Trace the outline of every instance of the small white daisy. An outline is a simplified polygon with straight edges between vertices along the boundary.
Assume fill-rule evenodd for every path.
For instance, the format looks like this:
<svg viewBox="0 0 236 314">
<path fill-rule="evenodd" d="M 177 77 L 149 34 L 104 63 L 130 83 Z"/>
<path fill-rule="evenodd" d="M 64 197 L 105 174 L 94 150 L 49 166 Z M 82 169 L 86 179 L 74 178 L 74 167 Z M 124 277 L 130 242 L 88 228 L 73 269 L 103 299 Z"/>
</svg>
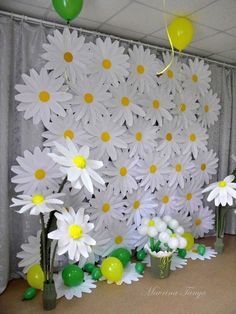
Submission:
<svg viewBox="0 0 236 314">
<path fill-rule="evenodd" d="M 206 247 L 206 251 L 204 255 L 200 255 L 197 250 L 197 248 L 198 244 L 195 244 L 191 250 L 187 252 L 186 258 L 191 258 L 193 260 L 198 260 L 196 259 L 202 260 L 202 261 L 206 259 L 210 260 L 212 258 L 216 257 L 217 253 L 215 250 L 210 247 Z"/>
<path fill-rule="evenodd" d="M 121 136 L 126 132 L 126 127 L 117 125 L 109 116 L 105 116 L 97 120 L 97 121 L 94 125 L 90 124 L 85 127 L 86 130 L 92 138 L 92 144 L 94 148 L 94 153 L 97 157 L 99 159 L 107 160 L 109 156 L 113 160 L 117 160 L 117 156 L 118 150 L 127 148 L 127 145 Z"/>
<path fill-rule="evenodd" d="M 149 92 L 150 88 L 156 88 L 156 74 L 162 67 L 162 62 L 156 58 L 155 54 L 151 54 L 150 49 L 144 50 L 143 45 L 138 47 L 134 44 L 133 49 L 129 49 L 129 53 L 130 57 L 129 61 L 130 63 L 130 74 L 128 78 L 128 82 L 134 85 L 138 89 L 140 93 L 143 93 L 144 91 Z"/>
<path fill-rule="evenodd" d="M 214 215 L 212 210 L 208 210 L 210 209 L 208 207 L 202 208 L 204 207 L 200 207 L 199 209 L 195 211 L 191 214 L 193 223 L 191 232 L 195 238 L 203 237 L 204 235 L 214 228 L 215 219 L 215 215 Z"/>
<path fill-rule="evenodd" d="M 58 179 L 62 177 L 62 174 L 60 173 L 58 165 L 47 155 L 51 151 L 46 148 L 41 151 L 39 147 L 35 147 L 33 153 L 27 150 L 23 152 L 24 157 L 17 156 L 16 160 L 20 166 L 12 166 L 11 170 L 16 174 L 11 180 L 12 182 L 17 184 L 15 188 L 15 192 L 22 192 L 29 195 L 35 192 L 42 192 L 46 190 L 53 191 L 57 191 L 59 187 L 59 183 Z"/>
<path fill-rule="evenodd" d="M 184 76 L 183 87 L 187 90 L 191 91 L 197 95 L 202 94 L 200 95 L 204 95 L 210 87 L 211 77 L 210 79 L 211 71 L 209 70 L 209 66 L 208 64 L 204 64 L 204 61 L 197 58 L 193 60 L 189 59 L 189 65 L 183 64 L 183 74 Z"/>
<path fill-rule="evenodd" d="M 157 205 L 158 211 L 158 215 L 160 216 L 164 214 L 167 215 L 171 215 L 172 211 L 176 210 L 177 206 L 176 199 L 177 201 L 177 193 L 176 189 L 172 188 L 170 188 L 167 184 L 157 191 L 156 196 L 156 197 L 158 201 L 158 207 Z"/>
<path fill-rule="evenodd" d="M 173 97 L 171 94 L 167 93 L 165 88 L 157 86 L 156 87 L 151 89 L 149 93 L 145 94 L 143 98 L 142 99 L 142 104 L 143 108 L 146 113 L 145 118 L 147 120 L 151 120 L 152 125 L 156 124 L 157 121 L 160 127 L 162 126 L 162 122 L 166 120 L 170 121 L 172 120 L 172 116 L 170 110 L 174 108 L 176 106 L 173 102 Z"/>
<path fill-rule="evenodd" d="M 146 191 L 143 191 L 145 190 L 139 188 L 138 190 L 131 194 L 127 194 L 127 213 L 128 217 L 127 224 L 130 225 L 134 223 L 137 228 L 140 225 L 142 217 L 146 217 L 152 215 L 150 214 L 155 214 L 155 210 L 154 210 L 157 206 L 157 204 L 156 199 L 154 194 L 152 194 L 150 190 Z"/>
<path fill-rule="evenodd" d="M 124 47 L 119 46 L 119 41 L 115 40 L 113 43 L 110 37 L 107 37 L 104 41 L 100 38 L 96 38 L 96 44 L 91 43 L 91 48 L 92 56 L 89 67 L 89 71 L 94 77 L 97 82 L 103 82 L 117 86 L 119 82 L 124 82 L 128 74 L 129 63 L 127 62 L 129 58 L 128 55 L 124 54 Z"/>
<path fill-rule="evenodd" d="M 85 37 L 83 36 L 78 37 L 78 33 L 74 30 L 71 34 L 68 27 L 65 27 L 62 33 L 57 30 L 55 30 L 53 35 L 48 35 L 49 44 L 43 44 L 43 48 L 47 51 L 41 56 L 48 61 L 45 66 L 47 70 L 53 70 L 53 75 L 56 77 L 63 75 L 73 82 L 79 77 L 83 74 L 87 72 L 87 67 L 90 61 L 91 55 L 89 51 L 89 44 L 85 44 Z"/>
<path fill-rule="evenodd" d="M 192 173 L 193 178 L 197 178 L 202 184 L 203 185 L 204 183 L 209 184 L 209 182 L 213 175 L 215 175 L 217 171 L 218 161 L 219 160 L 216 156 L 216 152 L 215 154 L 212 149 L 209 151 L 203 152 L 199 152 L 198 157 L 193 161 L 194 167 Z"/>
<path fill-rule="evenodd" d="M 107 107 L 108 107 L 109 111 L 112 115 L 112 119 L 116 122 L 118 122 L 121 126 L 125 121 L 128 126 L 133 126 L 133 115 L 145 116 L 144 110 L 139 106 L 140 100 L 140 96 L 138 93 L 136 87 L 125 82 L 118 85 L 118 87 L 111 87 L 110 91 L 111 91 L 113 97 L 112 98 Z"/>
<path fill-rule="evenodd" d="M 144 118 L 136 118 L 135 116 L 133 126 L 129 128 L 128 129 L 127 133 L 125 135 L 125 139 L 128 144 L 130 152 L 129 153 L 130 157 L 132 157 L 137 154 L 142 158 L 146 157 L 145 156 L 150 154 L 155 148 L 157 144 L 156 140 L 157 134 L 157 127 L 150 125 L 150 123 L 149 122 L 144 120 Z"/>
<path fill-rule="evenodd" d="M 16 100 L 21 103 L 17 106 L 17 111 L 24 111 L 24 118 L 27 120 L 33 117 L 33 124 L 38 124 L 41 120 L 46 127 L 49 120 L 50 122 L 51 113 L 54 113 L 65 118 L 66 114 L 65 110 L 69 104 L 67 102 L 72 99 L 72 95 L 66 92 L 66 88 L 63 88 L 64 80 L 62 77 L 56 79 L 43 68 L 42 68 L 39 74 L 33 69 L 30 70 L 30 76 L 23 74 L 22 78 L 25 84 L 26 85 L 16 85 L 15 88 L 20 93 L 15 96 Z"/>
<path fill-rule="evenodd" d="M 207 151 L 207 141 L 209 137 L 207 133 L 205 128 L 201 127 L 198 123 L 192 123 L 190 128 L 184 129 L 184 134 L 183 132 L 184 139 L 183 150 L 183 154 L 190 153 L 192 153 L 194 158 L 196 159 L 200 151 Z"/>
<path fill-rule="evenodd" d="M 216 122 L 220 113 L 220 109 L 221 107 L 219 104 L 220 100 L 217 95 L 218 94 L 213 94 L 213 90 L 209 90 L 205 95 L 200 97 L 199 100 L 200 106 L 198 111 L 199 121 L 202 125 L 204 127 L 208 127 L 208 128 Z"/>
<path fill-rule="evenodd" d="M 133 263 L 129 263 L 125 269 L 124 268 L 123 276 L 121 282 L 121 283 L 130 284 L 135 281 L 136 282 L 140 280 L 138 279 L 144 277 L 136 271 L 135 266 L 137 264 Z"/>
<path fill-rule="evenodd" d="M 167 180 L 167 176 L 169 172 L 168 162 L 166 157 L 162 157 L 157 153 L 149 153 L 151 154 L 145 156 L 144 160 L 140 160 L 136 169 L 136 178 L 137 180 L 141 180 L 140 185 L 146 191 L 150 188 L 153 193 L 155 189 L 159 190 L 161 186 L 164 186 Z"/>
<path fill-rule="evenodd" d="M 146 217 L 142 218 L 140 226 L 138 228 L 138 233 L 143 236 L 147 235 L 152 238 L 157 236 L 159 231 L 160 232 L 166 230 L 167 226 L 165 222 L 163 222 L 159 217 L 155 217 L 147 218 L 149 217 Z"/>
</svg>

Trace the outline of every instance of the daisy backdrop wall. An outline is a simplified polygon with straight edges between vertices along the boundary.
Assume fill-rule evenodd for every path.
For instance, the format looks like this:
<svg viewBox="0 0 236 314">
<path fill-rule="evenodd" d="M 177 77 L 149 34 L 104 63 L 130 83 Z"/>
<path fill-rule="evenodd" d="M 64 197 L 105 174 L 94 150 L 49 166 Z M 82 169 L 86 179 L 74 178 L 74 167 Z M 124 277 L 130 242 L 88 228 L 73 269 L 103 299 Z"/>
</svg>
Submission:
<svg viewBox="0 0 236 314">
<path fill-rule="evenodd" d="M 66 146 L 65 137 L 69 138 L 79 145 L 88 145 L 91 150 L 91 155 L 103 161 L 106 166 L 98 172 L 108 184 L 105 189 L 96 184 L 94 195 L 83 189 L 78 193 L 68 185 L 65 190 L 67 194 L 64 200 L 66 206 L 74 206 L 76 210 L 79 204 L 83 204 L 95 225 L 95 237 L 98 242 L 95 253 L 104 257 L 116 247 L 125 246 L 131 249 L 145 244 L 145 239 L 138 236 L 136 229 L 140 222 L 141 217 L 152 214 L 170 214 L 178 219 L 183 226 L 197 237 L 201 237 L 213 227 L 213 210 L 204 206 L 201 191 L 203 186 L 216 176 L 223 177 L 234 168 L 229 157 L 235 150 L 235 111 L 236 93 L 234 88 L 236 81 L 235 70 L 204 62 L 194 58 L 175 58 L 170 70 L 158 78 L 154 74 L 169 62 L 169 53 L 136 45 L 130 45 L 125 42 L 111 41 L 109 37 L 93 35 L 81 32 L 78 39 L 75 32 L 71 35 L 67 29 L 61 36 L 59 32 L 42 25 L 31 25 L 23 21 L 17 22 L 5 17 L 0 18 L 0 34 L 2 45 L 0 49 L 1 99 L 1 111 L 0 138 L 1 142 L 0 237 L 1 256 L 0 261 L 0 288 L 3 290 L 9 277 L 16 276 L 18 261 L 15 257 L 22 243 L 26 242 L 30 234 L 36 236 L 39 226 L 38 216 L 20 215 L 9 209 L 9 200 L 17 193 L 31 194 L 42 184 L 56 192 L 61 176 L 56 166 L 47 154 L 50 149 L 55 151 L 54 140 Z M 34 106 L 26 106 L 35 90 L 50 88 L 59 105 L 43 113 Z M 80 50 L 80 60 L 73 64 L 70 53 L 66 54 L 67 70 L 64 78 L 65 65 L 58 56 L 65 42 L 69 51 L 74 47 Z M 45 92 L 41 94 L 41 102 L 48 101 L 49 96 Z M 46 70 L 53 70 L 58 78 L 53 80 Z M 37 238 L 31 238 L 30 247 L 35 247 L 39 233 Z M 38 174 L 32 182 L 31 172 Z M 18 258 L 25 258 L 24 254 L 18 254 Z M 63 97 L 59 94 L 62 90 L 66 92 Z M 15 185 L 9 183 L 12 176 Z M 45 176 L 42 169 L 46 171 L 46 179 L 42 180 Z M 103 244 L 105 238 L 110 240 Z M 102 61 L 102 68 L 98 68 Z"/>
</svg>

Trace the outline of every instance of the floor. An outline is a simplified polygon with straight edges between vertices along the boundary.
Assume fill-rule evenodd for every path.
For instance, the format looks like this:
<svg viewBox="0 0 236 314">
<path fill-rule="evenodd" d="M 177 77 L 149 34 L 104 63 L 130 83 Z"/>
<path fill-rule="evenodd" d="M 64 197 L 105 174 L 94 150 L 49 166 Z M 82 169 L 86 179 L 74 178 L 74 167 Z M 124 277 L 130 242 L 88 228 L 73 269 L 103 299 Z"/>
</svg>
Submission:
<svg viewBox="0 0 236 314">
<path fill-rule="evenodd" d="M 203 261 L 194 261 L 190 260 L 185 268 L 172 272 L 169 278 L 163 280 L 153 279 L 147 268 L 145 275 L 141 280 L 130 285 L 121 285 L 123 286 L 109 285 L 104 282 L 100 282 L 92 294 L 85 295 L 80 299 L 75 298 L 70 301 L 63 299 L 58 300 L 57 308 L 49 313 L 54 314 L 108 314 L 113 313 L 126 314 L 149 314 L 153 313 L 176 314 L 236 314 L 236 236 L 225 236 L 225 249 L 224 253 L 211 260 Z M 25 281 L 21 280 L 15 280 L 10 282 L 8 288 L 0 297 L 0 314 L 38 314 L 43 313 L 40 292 L 34 300 L 25 302 L 20 301 L 22 294 L 27 285 Z M 200 242 L 212 246 L 214 242 L 214 238 L 207 238 Z"/>
</svg>

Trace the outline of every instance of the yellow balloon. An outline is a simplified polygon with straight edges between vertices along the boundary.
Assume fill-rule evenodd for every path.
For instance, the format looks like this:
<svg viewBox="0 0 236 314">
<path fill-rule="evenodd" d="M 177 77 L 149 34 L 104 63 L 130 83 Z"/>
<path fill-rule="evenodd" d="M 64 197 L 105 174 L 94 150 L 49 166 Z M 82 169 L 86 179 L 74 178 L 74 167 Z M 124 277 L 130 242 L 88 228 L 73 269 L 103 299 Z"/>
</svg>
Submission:
<svg viewBox="0 0 236 314">
<path fill-rule="evenodd" d="M 186 239 L 187 243 L 186 247 L 184 248 L 188 251 L 191 250 L 194 244 L 194 239 L 193 235 L 189 232 L 184 232 L 182 236 L 182 237 Z"/>
<path fill-rule="evenodd" d="M 194 28 L 192 23 L 189 19 L 182 17 L 175 17 L 168 27 L 168 30 L 173 46 L 180 51 L 184 49 L 189 45 L 192 40 L 194 33 Z"/>
<path fill-rule="evenodd" d="M 123 274 L 123 266 L 121 262 L 118 258 L 112 257 L 106 257 L 108 258 L 104 259 L 101 265 L 101 271 L 103 276 L 108 280 L 113 282 L 117 282 L 121 281 Z"/>
<path fill-rule="evenodd" d="M 27 281 L 30 286 L 36 289 L 43 289 L 44 278 L 44 274 L 40 265 L 41 264 L 33 264 L 29 269 L 27 273 Z"/>
</svg>

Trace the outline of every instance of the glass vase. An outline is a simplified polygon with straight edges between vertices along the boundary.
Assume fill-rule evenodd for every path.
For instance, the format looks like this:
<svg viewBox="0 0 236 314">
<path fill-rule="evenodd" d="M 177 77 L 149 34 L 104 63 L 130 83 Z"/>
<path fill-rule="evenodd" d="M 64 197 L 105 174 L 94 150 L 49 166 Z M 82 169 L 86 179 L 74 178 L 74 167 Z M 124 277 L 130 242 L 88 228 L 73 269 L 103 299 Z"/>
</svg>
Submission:
<svg viewBox="0 0 236 314">
<path fill-rule="evenodd" d="M 49 311 L 54 309 L 55 307 L 56 309 L 56 302 L 57 296 L 56 292 L 55 285 L 54 281 L 50 282 L 44 282 L 43 295 L 43 306 L 44 310 Z"/>
</svg>

